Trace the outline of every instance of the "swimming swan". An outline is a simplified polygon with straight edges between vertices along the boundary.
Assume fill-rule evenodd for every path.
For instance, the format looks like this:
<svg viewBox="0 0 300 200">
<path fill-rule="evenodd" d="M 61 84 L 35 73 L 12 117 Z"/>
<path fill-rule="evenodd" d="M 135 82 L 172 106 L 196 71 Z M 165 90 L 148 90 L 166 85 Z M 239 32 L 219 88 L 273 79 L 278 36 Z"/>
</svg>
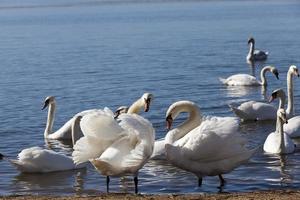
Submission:
<svg viewBox="0 0 300 200">
<path fill-rule="evenodd" d="M 134 175 L 135 193 L 138 193 L 138 172 L 145 164 L 152 154 L 155 135 L 154 129 L 149 121 L 136 114 L 121 114 L 116 121 L 113 116 L 99 111 L 100 112 L 91 113 L 84 116 L 81 121 L 80 126 L 85 136 L 78 140 L 74 147 L 74 151 L 72 155 L 75 163 L 78 164 L 88 161 L 90 161 L 99 172 L 107 177 L 107 192 L 109 192 L 109 186 L 110 176 L 115 176 Z"/>
<path fill-rule="evenodd" d="M 56 152 L 52 150 L 44 149 L 40 147 L 33 147 L 27 148 L 22 150 L 18 155 L 18 160 L 10 159 L 9 160 L 20 172 L 27 173 L 43 173 L 59 171 L 71 170 L 85 167 L 85 164 L 79 165 L 75 165 L 71 157 L 69 157 L 61 153 Z M 73 145 L 79 137 L 78 132 L 79 134 L 79 122 L 81 118 L 80 115 L 74 119 L 72 126 L 72 131 Z"/>
<path fill-rule="evenodd" d="M 286 154 L 293 153 L 295 149 L 295 146 L 293 142 L 290 138 L 283 130 L 283 124 L 288 122 L 285 110 L 283 108 L 279 108 L 277 112 L 277 114 L 276 131 L 269 134 L 264 143 L 263 150 L 268 153 L 279 154 Z"/>
<path fill-rule="evenodd" d="M 246 58 L 247 61 L 262 61 L 266 60 L 268 56 L 268 52 L 266 52 L 259 50 L 255 50 L 255 41 L 253 37 L 250 37 L 248 41 L 248 45 L 250 45 L 249 48 L 250 46 L 249 52 Z"/>
<path fill-rule="evenodd" d="M 231 171 L 243 163 L 247 162 L 254 153 L 255 153 L 256 149 L 248 150 L 245 146 L 247 141 L 239 135 L 238 132 L 239 123 L 237 118 L 229 117 L 214 117 L 204 120 L 201 116 L 199 108 L 196 104 L 190 101 L 180 101 L 171 105 L 167 111 L 166 116 L 167 128 L 170 129 L 173 121 L 181 112 L 188 112 L 189 116 L 187 120 L 177 127 L 169 131 L 166 136 L 165 143 L 166 157 L 172 164 L 180 168 L 193 173 L 198 177 L 198 185 L 201 186 L 202 182 L 202 177 L 207 176 L 214 176 L 218 175 L 220 180 L 220 186 L 224 185 L 225 181 L 222 175 Z"/>
<path fill-rule="evenodd" d="M 278 76 L 279 75 L 278 71 L 275 67 L 271 66 L 265 66 L 261 71 L 260 73 L 261 81 L 257 80 L 254 76 L 246 74 L 236 74 L 231 76 L 226 79 L 222 78 L 219 78 L 220 81 L 224 84 L 230 86 L 267 86 L 267 82 L 265 74 L 269 71 L 273 73 L 277 79 L 279 79 Z"/>
<path fill-rule="evenodd" d="M 68 121 L 58 130 L 56 132 L 52 132 L 52 131 L 55 115 L 56 104 L 55 97 L 51 96 L 50 96 L 45 99 L 44 105 L 42 109 L 49 107 L 48 110 L 48 114 L 46 127 L 44 133 L 44 137 L 49 139 L 53 139 L 68 140 L 72 139 L 71 134 L 71 126 L 74 120 L 77 116 L 83 116 L 86 114 L 93 112 L 97 112 L 98 109 L 93 109 L 87 110 L 80 112 L 75 115 Z M 143 108 L 146 113 L 149 109 L 150 104 L 154 96 L 150 93 L 144 93 L 141 98 L 140 98 L 132 104 L 128 110 L 128 112 L 133 113 L 139 113 L 142 108 Z"/>
<path fill-rule="evenodd" d="M 251 101 L 247 101 L 249 102 L 242 103 L 239 107 L 235 107 L 231 105 L 229 105 L 233 112 L 239 117 L 243 120 L 275 120 L 277 115 L 277 108 L 274 106 L 270 104 L 261 102 Z M 288 100 L 288 104 L 286 112 L 288 118 L 292 117 L 293 115 L 294 104 L 293 99 L 293 76 L 295 76 L 299 77 L 299 73 L 297 68 L 295 65 L 291 65 L 287 73 L 287 82 Z M 300 122 L 300 118 L 297 116 L 296 118 L 290 119 L 291 123 L 284 125 L 286 133 L 294 137 L 296 137 L 296 135 L 300 135 Z M 282 93 L 278 93 L 278 97 L 283 98 Z M 284 103 L 280 104 L 280 108 L 284 108 Z M 284 94 L 284 98 L 283 102 L 285 102 L 285 92 Z M 277 94 L 273 92 L 274 93 L 272 96 Z M 276 96 L 273 97 L 276 98 Z"/>
</svg>

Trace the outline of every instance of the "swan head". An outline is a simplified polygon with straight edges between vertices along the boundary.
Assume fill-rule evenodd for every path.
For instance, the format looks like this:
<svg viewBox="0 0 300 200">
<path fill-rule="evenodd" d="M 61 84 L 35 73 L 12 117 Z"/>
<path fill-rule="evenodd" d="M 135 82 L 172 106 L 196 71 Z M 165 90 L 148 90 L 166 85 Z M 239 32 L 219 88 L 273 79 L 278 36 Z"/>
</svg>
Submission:
<svg viewBox="0 0 300 200">
<path fill-rule="evenodd" d="M 193 109 L 199 110 L 198 106 L 193 102 L 189 101 L 180 101 L 173 103 L 169 108 L 166 113 L 166 125 L 168 130 L 170 130 L 172 126 L 173 120 L 177 118 L 178 115 L 182 112 L 189 112 Z"/>
<path fill-rule="evenodd" d="M 46 97 L 44 101 L 44 105 L 42 109 L 43 110 L 50 105 L 50 104 L 55 103 L 55 97 L 53 96 L 49 96 L 47 97 Z"/>
<path fill-rule="evenodd" d="M 288 122 L 286 113 L 284 109 L 280 108 L 280 110 L 279 108 L 277 112 L 277 116 L 281 121 L 282 123 L 286 123 L 287 125 Z"/>
<path fill-rule="evenodd" d="M 300 76 L 299 73 L 297 66 L 293 65 L 291 65 L 289 69 L 289 72 L 298 77 Z"/>
<path fill-rule="evenodd" d="M 141 98 L 144 103 L 144 111 L 147 112 L 149 111 L 150 105 L 153 100 L 154 97 L 153 94 L 149 93 L 144 93 L 142 97 Z"/>
<path fill-rule="evenodd" d="M 269 100 L 269 102 L 271 102 L 275 99 L 279 97 L 281 97 L 285 99 L 286 96 L 284 90 L 280 88 L 281 89 L 277 89 L 273 91 Z"/>
<path fill-rule="evenodd" d="M 117 119 L 118 118 L 120 114 L 127 113 L 127 112 L 129 108 L 130 107 L 124 106 L 120 106 L 119 109 L 118 107 L 114 113 L 114 119 Z"/>
<path fill-rule="evenodd" d="M 271 67 L 270 70 L 275 76 L 279 81 L 279 74 L 278 70 L 274 67 Z"/>
<path fill-rule="evenodd" d="M 255 44 L 255 41 L 253 37 L 250 37 L 248 40 L 248 46 L 250 43 Z"/>
</svg>

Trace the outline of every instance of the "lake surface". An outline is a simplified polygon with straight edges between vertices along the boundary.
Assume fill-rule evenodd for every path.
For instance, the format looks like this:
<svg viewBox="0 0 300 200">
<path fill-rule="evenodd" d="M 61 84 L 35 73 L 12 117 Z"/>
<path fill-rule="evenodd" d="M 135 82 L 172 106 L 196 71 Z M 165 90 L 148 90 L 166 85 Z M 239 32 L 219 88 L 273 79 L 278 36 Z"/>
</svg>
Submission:
<svg viewBox="0 0 300 200">
<path fill-rule="evenodd" d="M 263 65 L 275 65 L 280 73 L 280 81 L 270 74 L 267 75 L 269 83 L 266 95 L 276 88 L 286 87 L 286 75 L 289 65 L 294 64 L 300 66 L 300 1 L 275 1 L 177 1 L 85 1 L 81 0 L 45 1 L 20 1 L 0 0 L 0 111 L 0 152 L 14 158 L 22 149 L 34 146 L 49 148 L 71 155 L 72 146 L 56 141 L 44 141 L 43 134 L 46 122 L 47 112 L 41 110 L 45 96 L 54 95 L 57 101 L 57 113 L 54 126 L 56 130 L 72 116 L 82 110 L 107 107 L 115 109 L 121 105 L 129 105 L 145 92 L 151 92 L 156 96 L 149 112 L 141 114 L 151 121 L 156 129 L 156 138 L 162 138 L 166 134 L 164 114 L 171 103 L 180 100 L 190 100 L 196 102 L 205 116 L 234 116 L 228 107 L 230 103 L 239 103 L 249 100 L 266 100 L 259 87 L 243 88 L 225 87 L 219 82 L 218 77 L 225 77 L 237 73 L 252 73 L 258 76 Z M 19 194 L 50 194 L 61 195 L 84 194 L 95 194 L 107 191 L 105 177 L 101 176 L 90 164 L 86 170 L 41 174 L 21 174 L 4 159 L 0 164 L 0 195 Z M 269 189 L 300 188 L 300 170 L 299 149 L 293 154 L 282 156 L 264 154 L 262 148 L 248 163 L 223 176 L 228 180 L 223 192 L 264 190 Z M 167 163 L 150 161 L 140 170 L 139 192 L 144 193 L 217 193 L 219 182 L 217 177 L 205 177 L 202 187 L 197 187 L 197 180 L 194 175 L 171 166 Z M 249 140 L 249 148 L 262 145 L 267 135 L 275 129 L 275 122 L 241 123 L 240 132 Z M 248 52 L 247 39 L 251 36 L 255 36 L 257 48 L 270 51 L 269 59 L 264 63 L 257 63 L 253 69 L 246 62 L 245 57 Z M 132 177 L 127 179 L 111 178 L 111 192 L 134 192 Z M 295 80 L 295 113 L 300 115 L 300 80 Z"/>
</svg>

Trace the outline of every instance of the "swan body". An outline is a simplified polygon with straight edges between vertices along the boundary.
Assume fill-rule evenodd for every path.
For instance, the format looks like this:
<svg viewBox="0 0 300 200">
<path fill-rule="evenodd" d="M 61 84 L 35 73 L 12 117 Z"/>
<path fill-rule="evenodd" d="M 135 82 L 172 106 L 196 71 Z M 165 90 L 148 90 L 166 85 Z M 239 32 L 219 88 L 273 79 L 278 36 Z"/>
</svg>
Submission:
<svg viewBox="0 0 300 200">
<path fill-rule="evenodd" d="M 249 101 L 241 104 L 240 106 L 236 107 L 229 105 L 229 106 L 231 109 L 235 114 L 237 116 L 243 120 L 243 121 L 252 120 L 258 121 L 263 120 L 273 120 L 275 119 L 277 110 L 276 107 L 268 103 L 253 101 Z"/>
<path fill-rule="evenodd" d="M 292 138 L 296 138 L 300 137 L 300 116 L 296 116 L 288 120 L 288 124 L 285 124 L 283 125 L 284 131 L 288 136 Z"/>
<path fill-rule="evenodd" d="M 85 167 L 85 164 L 75 165 L 71 157 L 69 157 L 61 153 L 56 152 L 52 150 L 44 149 L 40 147 L 30 147 L 32 148 L 27 148 L 23 150 L 18 154 L 18 160 L 10 159 L 9 160 L 20 172 L 27 173 L 43 173 L 59 171 L 71 170 Z M 76 117 L 73 123 L 72 128 L 72 138 L 74 138 L 74 143 L 77 138 L 78 140 L 79 125 L 80 117 Z"/>
<path fill-rule="evenodd" d="M 261 71 L 260 75 L 261 79 L 261 81 L 257 80 L 256 77 L 246 74 L 239 74 L 233 75 L 231 76 L 226 79 L 222 78 L 219 78 L 222 83 L 226 85 L 233 86 L 266 86 L 267 84 L 267 82 L 265 74 L 269 71 L 273 73 L 278 80 L 278 71 L 275 67 L 269 66 L 265 66 Z"/>
<path fill-rule="evenodd" d="M 89 160 L 101 174 L 107 176 L 107 189 L 108 191 L 109 177 L 112 176 L 121 176 L 130 174 L 134 176 L 136 193 L 137 193 L 137 176 L 138 172 L 152 155 L 154 143 L 155 133 L 154 129 L 149 121 L 138 115 L 134 114 L 121 114 L 116 121 L 113 117 L 101 112 L 88 114 L 83 117 L 80 125 L 84 135 L 74 146 L 73 159 L 76 164 L 80 164 Z"/>
<path fill-rule="evenodd" d="M 71 134 L 71 127 L 73 122 L 76 117 L 81 116 L 81 117 L 89 113 L 97 112 L 99 110 L 97 109 L 93 109 L 87 110 L 80 112 L 75 115 L 62 126 L 61 128 L 54 132 L 52 131 L 55 115 L 56 104 L 55 97 L 51 96 L 50 96 L 45 99 L 45 101 L 43 109 L 44 109 L 49 106 L 48 111 L 48 115 L 46 127 L 44 133 L 44 137 L 50 139 L 68 140 L 72 139 Z M 128 108 L 128 112 L 131 113 L 139 113 L 142 107 L 143 109 L 143 106 L 146 113 L 149 109 L 150 104 L 154 96 L 150 93 L 144 93 L 143 95 Z M 120 110 L 122 113 L 125 108 L 121 107 L 120 106 Z"/>
<path fill-rule="evenodd" d="M 265 152 L 269 153 L 278 154 L 286 154 L 293 153 L 295 149 L 295 146 L 293 142 L 287 134 L 283 132 L 283 123 L 287 123 L 287 119 L 285 110 L 281 108 L 279 108 L 277 114 L 277 116 L 276 131 L 269 134 L 265 141 L 263 148 Z"/>
<path fill-rule="evenodd" d="M 182 112 L 186 112 L 190 113 L 189 118 L 182 124 L 180 126 L 169 131 L 166 136 L 165 143 L 166 157 L 172 164 L 182 169 L 192 172 L 198 177 L 200 186 L 204 176 L 213 176 L 218 175 L 221 181 L 221 186 L 224 186 L 224 180 L 221 175 L 231 171 L 243 163 L 247 162 L 257 149 L 249 150 L 245 147 L 246 143 L 245 139 L 241 137 L 238 133 L 239 122 L 237 118 L 229 117 L 214 117 L 203 120 L 198 107 L 195 103 L 188 101 L 179 101 L 170 106 L 166 114 L 167 127 L 170 128 L 173 120 Z"/>
<path fill-rule="evenodd" d="M 154 144 L 153 155 L 152 153 L 151 159 L 156 160 L 164 160 L 166 159 L 165 154 L 165 138 L 161 138 L 161 139 L 156 140 Z"/>
<path fill-rule="evenodd" d="M 249 53 L 247 55 L 246 60 L 249 61 L 263 61 L 267 59 L 269 53 L 267 52 L 266 52 L 259 50 L 255 49 L 255 42 L 254 38 L 250 38 L 248 41 L 249 49 Z"/>
</svg>

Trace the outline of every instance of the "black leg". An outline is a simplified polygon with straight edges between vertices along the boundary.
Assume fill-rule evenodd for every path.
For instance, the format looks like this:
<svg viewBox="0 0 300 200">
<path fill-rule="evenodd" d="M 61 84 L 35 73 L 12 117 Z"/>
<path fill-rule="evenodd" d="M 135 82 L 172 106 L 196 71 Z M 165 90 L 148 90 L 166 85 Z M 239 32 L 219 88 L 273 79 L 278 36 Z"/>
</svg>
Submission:
<svg viewBox="0 0 300 200">
<path fill-rule="evenodd" d="M 198 178 L 198 187 L 201 187 L 202 183 L 202 177 Z"/>
<path fill-rule="evenodd" d="M 134 178 L 135 190 L 135 194 L 139 193 L 138 192 L 138 179 L 136 175 Z"/>
<path fill-rule="evenodd" d="M 107 192 L 108 194 L 109 192 L 109 187 L 110 177 L 108 175 L 106 178 Z"/>
<path fill-rule="evenodd" d="M 220 181 L 220 187 L 223 187 L 224 186 L 226 182 L 224 178 L 223 178 L 221 174 L 219 176 L 218 174 Z"/>
</svg>

